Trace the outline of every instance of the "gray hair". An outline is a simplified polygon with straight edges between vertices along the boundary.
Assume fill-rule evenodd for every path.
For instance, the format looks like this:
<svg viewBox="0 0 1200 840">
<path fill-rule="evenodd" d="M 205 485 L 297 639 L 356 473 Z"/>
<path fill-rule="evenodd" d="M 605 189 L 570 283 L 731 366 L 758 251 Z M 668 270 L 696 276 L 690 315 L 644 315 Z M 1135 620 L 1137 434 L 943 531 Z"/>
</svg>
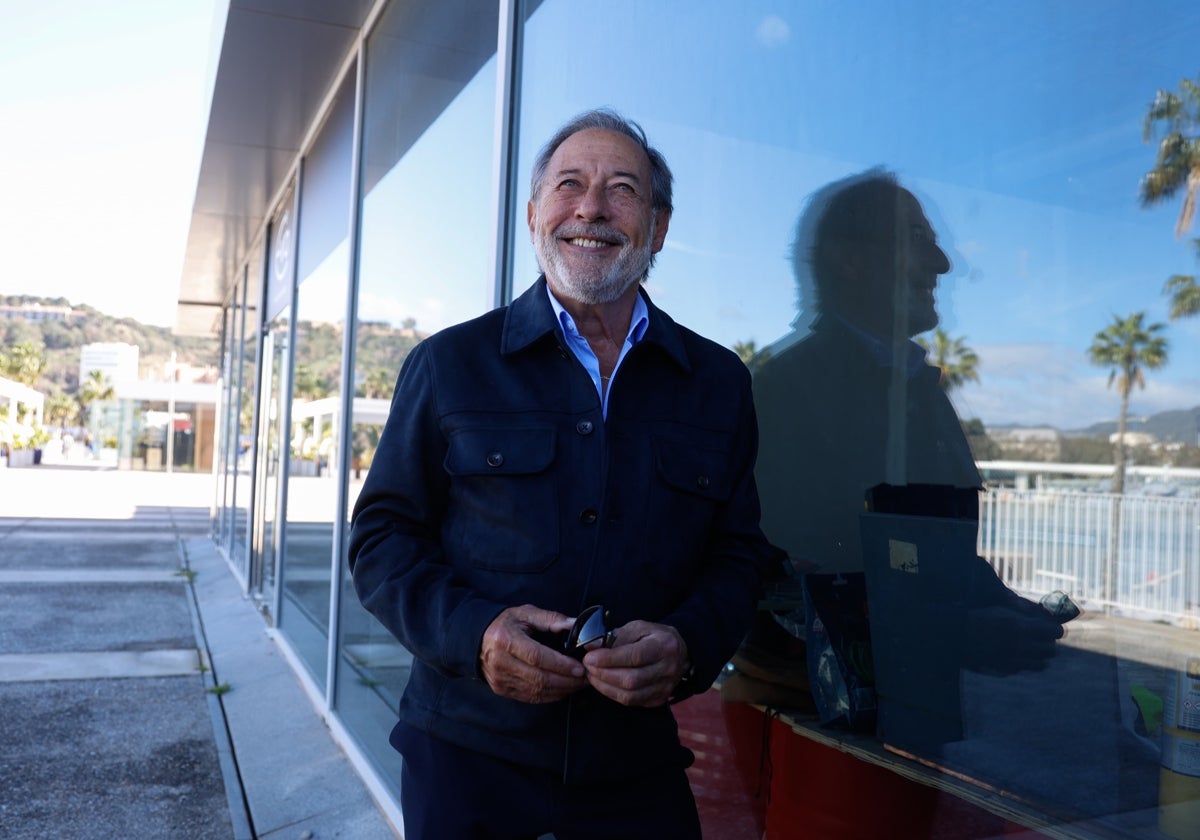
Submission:
<svg viewBox="0 0 1200 840">
<path fill-rule="evenodd" d="M 649 160 L 651 171 L 651 196 L 652 208 L 656 211 L 672 211 L 672 189 L 673 177 L 664 157 L 658 150 L 649 145 L 645 132 L 638 123 L 626 119 L 607 107 L 583 112 L 562 126 L 542 148 L 535 159 L 531 173 L 530 200 L 535 202 L 546 177 L 550 159 L 562 143 L 578 132 L 593 129 L 605 130 L 624 135 L 639 145 Z"/>
</svg>

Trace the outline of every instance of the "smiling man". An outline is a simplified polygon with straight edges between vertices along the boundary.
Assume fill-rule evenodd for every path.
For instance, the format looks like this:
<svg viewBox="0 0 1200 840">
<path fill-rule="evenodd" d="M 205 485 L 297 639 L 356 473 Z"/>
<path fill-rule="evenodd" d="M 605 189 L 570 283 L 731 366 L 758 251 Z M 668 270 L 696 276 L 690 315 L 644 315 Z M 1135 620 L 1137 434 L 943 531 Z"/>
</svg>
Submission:
<svg viewBox="0 0 1200 840">
<path fill-rule="evenodd" d="M 543 276 L 510 305 L 432 336 L 414 350 L 400 373 L 387 425 L 354 512 L 349 556 L 354 582 L 363 604 L 414 654 L 414 664 L 390 743 L 403 754 L 402 803 L 408 838 L 627 838 L 700 838 L 696 806 L 684 771 L 693 756 L 681 745 L 669 704 L 709 687 L 750 624 L 767 555 L 753 476 L 757 434 L 748 373 L 735 354 L 674 323 L 640 288 L 666 237 L 672 211 L 670 170 L 637 125 L 602 109 L 582 114 L 562 128 L 541 151 L 533 167 L 527 222 Z"/>
</svg>

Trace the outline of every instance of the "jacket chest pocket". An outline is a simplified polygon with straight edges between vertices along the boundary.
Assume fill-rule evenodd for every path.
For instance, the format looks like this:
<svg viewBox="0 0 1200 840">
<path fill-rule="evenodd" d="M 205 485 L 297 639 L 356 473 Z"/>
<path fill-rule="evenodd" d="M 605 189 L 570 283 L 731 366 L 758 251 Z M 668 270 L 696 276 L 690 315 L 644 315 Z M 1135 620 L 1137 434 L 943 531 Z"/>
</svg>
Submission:
<svg viewBox="0 0 1200 840">
<path fill-rule="evenodd" d="M 654 438 L 653 443 L 654 478 L 651 494 L 650 521 L 657 523 L 649 533 L 650 550 L 647 554 L 654 575 L 665 583 L 685 589 L 692 576 L 697 574 L 706 555 L 708 538 L 720 507 L 732 494 L 732 467 L 728 450 L 703 447 L 695 443 L 669 438 Z"/>
<path fill-rule="evenodd" d="M 705 502 L 716 503 L 724 501 L 730 497 L 732 490 L 730 455 L 727 450 L 710 449 L 674 439 L 657 438 L 653 440 L 655 466 L 660 479 L 673 493 L 681 493 L 701 504 Z"/>
<path fill-rule="evenodd" d="M 478 427 L 457 429 L 450 434 L 444 468 L 451 478 L 450 498 L 444 520 L 443 543 L 452 562 L 482 569 L 515 572 L 540 572 L 556 561 L 559 551 L 559 520 L 557 482 L 553 467 L 556 456 L 556 434 L 553 425 L 520 428 Z"/>
</svg>

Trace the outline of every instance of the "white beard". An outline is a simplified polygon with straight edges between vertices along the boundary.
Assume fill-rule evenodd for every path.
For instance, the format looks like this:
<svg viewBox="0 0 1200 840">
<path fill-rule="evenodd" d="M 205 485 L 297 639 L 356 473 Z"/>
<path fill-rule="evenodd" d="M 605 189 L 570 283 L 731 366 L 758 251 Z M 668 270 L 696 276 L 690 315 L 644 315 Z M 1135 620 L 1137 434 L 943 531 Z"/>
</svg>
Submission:
<svg viewBox="0 0 1200 840">
<path fill-rule="evenodd" d="M 550 235 L 534 235 L 535 251 L 539 266 L 556 290 L 576 301 L 590 305 L 610 303 L 618 299 L 633 285 L 645 279 L 653 260 L 652 244 L 655 233 L 655 222 L 653 217 L 646 246 L 635 249 L 624 235 L 617 231 L 607 227 L 564 224 Z M 606 267 L 597 259 L 594 265 L 586 262 L 582 267 L 572 267 L 557 248 L 558 239 L 563 236 L 594 236 L 599 239 L 623 242 L 622 247 L 616 259 Z"/>
</svg>

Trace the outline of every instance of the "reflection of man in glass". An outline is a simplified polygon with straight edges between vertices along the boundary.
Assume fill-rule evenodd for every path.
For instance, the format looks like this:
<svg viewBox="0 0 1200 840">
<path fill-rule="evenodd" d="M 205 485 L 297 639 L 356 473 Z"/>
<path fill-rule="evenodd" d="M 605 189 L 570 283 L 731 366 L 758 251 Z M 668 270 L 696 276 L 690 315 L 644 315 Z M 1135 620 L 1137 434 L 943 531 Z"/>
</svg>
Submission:
<svg viewBox="0 0 1200 840">
<path fill-rule="evenodd" d="M 673 323 L 639 288 L 666 236 L 671 210 L 671 173 L 639 128 L 609 111 L 587 112 L 560 130 L 535 160 L 527 219 L 544 277 L 509 306 L 439 333 L 419 344 L 404 363 L 376 455 L 356 506 L 349 550 L 355 586 L 365 606 L 413 653 L 415 661 L 391 741 L 404 757 L 401 792 L 408 838 L 532 838 L 552 831 L 557 837 L 700 838 L 699 820 L 684 768 L 691 762 L 667 703 L 706 689 L 719 674 L 750 623 L 768 547 L 759 530 L 753 467 L 756 438 L 749 374 L 735 354 Z M 586 617 L 578 650 L 553 638 L 575 627 L 572 616 Z"/>
<path fill-rule="evenodd" d="M 800 222 L 793 253 L 804 306 L 816 309 L 810 334 L 784 339 L 772 347 L 755 375 L 755 396 L 760 417 L 761 453 L 757 475 L 762 498 L 764 531 L 803 569 L 825 573 L 863 570 L 859 523 L 867 490 L 878 484 L 921 484 L 978 489 L 982 482 L 956 413 L 939 382 L 940 370 L 926 363 L 925 351 L 911 338 L 938 325 L 934 291 L 951 265 L 917 199 L 888 173 L 874 171 L 827 186 L 813 197 Z M 1003 668 L 1037 667 L 1054 649 L 1045 643 L 1062 634 L 1056 622 L 1044 622 L 1042 609 L 1005 589 L 988 566 L 976 604 L 1003 604 L 1036 621 L 1037 627 L 1021 626 L 1024 643 L 1012 639 Z"/>
<path fill-rule="evenodd" d="M 926 363 L 925 351 L 911 339 L 939 324 L 933 292 L 951 266 L 919 201 L 887 172 L 873 171 L 826 186 L 808 202 L 793 248 L 804 321 L 811 321 L 811 332 L 796 331 L 763 352 L 753 381 L 761 438 L 757 477 L 763 508 L 762 526 L 769 540 L 785 550 L 797 570 L 837 582 L 839 574 L 865 571 L 860 524 L 869 488 L 879 485 L 936 485 L 953 498 L 973 499 L 982 482 L 956 414 L 939 381 L 940 370 Z M 967 533 L 968 546 L 961 548 L 962 588 L 953 605 L 922 601 L 906 616 L 927 629 L 917 646 L 881 645 L 896 638 L 875 639 L 875 671 L 879 673 L 884 655 L 911 657 L 912 673 L 931 678 L 911 680 L 916 703 L 926 710 L 906 719 L 917 721 L 908 736 L 932 749 L 962 737 L 958 677 L 961 667 L 1004 673 L 1043 668 L 1063 630 L 1041 608 L 1010 591 L 975 552 L 971 522 L 955 533 Z M 909 835 L 892 823 L 889 836 L 917 836 L 934 803 L 909 790 L 895 792 Z M 778 628 L 761 619 L 749 641 L 778 639 Z M 854 817 L 830 810 L 826 836 L 842 836 L 833 828 Z M 884 821 L 900 817 L 881 806 Z"/>
<path fill-rule="evenodd" d="M 938 324 L 933 290 L 951 266 L 916 198 L 886 174 L 875 173 L 828 186 L 814 197 L 800 223 L 794 255 L 804 309 L 816 309 L 811 334 L 779 341 L 756 374 L 755 393 L 759 408 L 763 456 L 757 473 L 764 507 L 764 531 L 794 559 L 828 572 L 862 571 L 858 524 L 866 489 L 881 482 L 945 484 L 972 488 L 982 483 L 954 411 L 938 382 L 938 370 L 926 364 L 924 351 L 910 339 Z"/>
</svg>

